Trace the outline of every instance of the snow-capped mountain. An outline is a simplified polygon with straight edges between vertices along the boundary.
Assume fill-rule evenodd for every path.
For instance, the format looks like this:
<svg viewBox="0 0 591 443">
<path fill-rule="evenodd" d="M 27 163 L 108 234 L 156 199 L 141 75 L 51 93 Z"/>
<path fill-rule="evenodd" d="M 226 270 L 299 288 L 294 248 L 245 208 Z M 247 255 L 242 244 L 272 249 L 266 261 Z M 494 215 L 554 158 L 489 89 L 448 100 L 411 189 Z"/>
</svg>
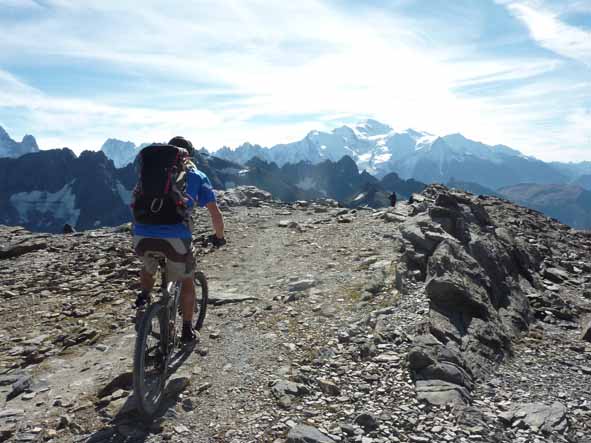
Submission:
<svg viewBox="0 0 591 443">
<path fill-rule="evenodd" d="M 240 146 L 236 149 L 223 148 L 215 152 L 216 156 L 240 163 L 244 163 L 255 156 L 267 161 L 271 161 L 281 166 L 289 163 L 293 164 L 303 161 L 307 161 L 315 164 L 326 160 L 337 161 L 346 156 L 351 157 L 357 164 L 359 168 L 364 169 L 371 173 L 379 172 L 379 165 L 391 157 L 382 155 L 388 150 L 383 148 L 383 141 L 393 132 L 390 127 L 374 120 L 368 120 L 352 129 L 346 125 L 335 129 L 329 133 L 320 131 L 312 131 L 303 139 L 294 143 L 276 145 L 269 149 L 247 143 Z"/>
<path fill-rule="evenodd" d="M 124 141 L 112 138 L 108 138 L 104 143 L 101 148 L 105 155 L 112 160 L 117 168 L 123 168 L 128 164 L 133 162 L 137 154 L 146 144 L 138 146 L 129 141 Z"/>
<path fill-rule="evenodd" d="M 522 182 L 551 183 L 562 183 L 567 180 L 563 173 L 550 165 L 503 145 L 492 146 L 468 139 L 460 134 L 452 134 L 441 137 L 425 132 L 409 129 L 397 131 L 385 124 L 369 119 L 353 127 L 342 126 L 330 132 L 312 131 L 303 139 L 293 143 L 276 145 L 268 149 L 257 145 L 245 144 L 233 150 L 227 148 L 217 151 L 215 155 L 241 163 L 255 156 L 281 165 L 306 161 L 314 164 L 327 160 L 337 161 L 346 155 L 354 159 L 359 168 L 380 177 L 394 171 L 404 179 L 414 178 L 427 183 L 437 182 L 445 183 L 452 179 L 475 182 L 494 189 Z"/>
<path fill-rule="evenodd" d="M 39 148 L 35 139 L 32 135 L 25 135 L 20 143 L 12 139 L 4 129 L 0 125 L 0 157 L 16 158 L 28 153 L 38 152 Z"/>
</svg>

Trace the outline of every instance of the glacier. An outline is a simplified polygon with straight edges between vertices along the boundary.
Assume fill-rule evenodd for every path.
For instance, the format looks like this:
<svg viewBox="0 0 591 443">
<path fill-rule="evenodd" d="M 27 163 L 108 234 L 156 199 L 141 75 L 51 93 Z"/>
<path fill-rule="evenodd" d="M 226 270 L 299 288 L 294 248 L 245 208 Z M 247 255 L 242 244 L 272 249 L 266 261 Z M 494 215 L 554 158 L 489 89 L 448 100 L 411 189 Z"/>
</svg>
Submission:
<svg viewBox="0 0 591 443">
<path fill-rule="evenodd" d="M 31 221 L 33 217 L 39 217 L 39 213 L 45 216 L 50 215 L 55 219 L 76 227 L 80 214 L 80 209 L 76 208 L 76 196 L 73 191 L 72 187 L 74 180 L 56 192 L 52 193 L 51 192 L 35 190 L 30 192 L 22 192 L 11 195 L 9 199 L 11 205 L 15 208 L 19 215 L 22 224 L 27 224 Z"/>
</svg>

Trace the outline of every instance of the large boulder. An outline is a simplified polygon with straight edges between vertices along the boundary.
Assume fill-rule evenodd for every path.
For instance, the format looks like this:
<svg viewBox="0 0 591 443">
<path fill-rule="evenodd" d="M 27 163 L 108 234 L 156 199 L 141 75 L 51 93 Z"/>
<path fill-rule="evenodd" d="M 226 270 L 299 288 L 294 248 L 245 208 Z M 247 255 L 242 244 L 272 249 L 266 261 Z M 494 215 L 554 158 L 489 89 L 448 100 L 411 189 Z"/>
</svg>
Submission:
<svg viewBox="0 0 591 443">
<path fill-rule="evenodd" d="M 29 237 L 25 237 L 4 246 L 0 245 L 0 259 L 5 259 L 14 258 L 22 255 L 28 253 L 47 248 L 48 244 L 46 240 L 42 238 L 38 238 L 34 236 Z"/>
<path fill-rule="evenodd" d="M 544 263 L 551 252 L 544 243 L 533 240 L 526 241 L 515 227 L 535 234 L 546 228 L 541 216 L 495 198 L 479 198 L 463 192 L 453 191 L 439 185 L 431 185 L 411 203 L 410 217 L 401 224 L 398 245 L 403 255 L 397 269 L 396 286 L 401 292 L 412 286 L 407 281 L 422 280 L 430 306 L 427 322 L 414 337 L 414 345 L 407 356 L 419 399 L 433 404 L 469 402 L 475 381 L 487 377 L 511 352 L 512 340 L 524 332 L 535 319 L 529 300 L 533 294 L 543 290 L 545 278 L 552 282 L 567 281 L 569 273 L 555 267 L 545 267 Z"/>
<path fill-rule="evenodd" d="M 561 402 L 555 402 L 550 405 L 539 403 L 530 403 L 518 405 L 501 416 L 500 420 L 506 424 L 515 427 L 519 427 L 523 424 L 535 431 L 540 431 L 546 433 L 557 432 L 564 433 L 568 426 L 567 413 L 567 409 Z"/>
</svg>

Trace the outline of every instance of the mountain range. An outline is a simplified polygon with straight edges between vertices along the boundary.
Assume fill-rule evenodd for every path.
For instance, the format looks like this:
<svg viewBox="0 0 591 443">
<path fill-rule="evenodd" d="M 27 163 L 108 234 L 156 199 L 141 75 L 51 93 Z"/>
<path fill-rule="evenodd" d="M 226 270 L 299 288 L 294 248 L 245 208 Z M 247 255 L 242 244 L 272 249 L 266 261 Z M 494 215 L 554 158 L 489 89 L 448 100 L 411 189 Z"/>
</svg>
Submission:
<svg viewBox="0 0 591 443">
<path fill-rule="evenodd" d="M 132 220 L 129 206 L 133 187 L 138 176 L 132 163 L 122 168 L 116 168 L 114 162 L 107 157 L 104 151 L 85 151 L 78 157 L 68 148 L 35 152 L 18 158 L 0 158 L 0 224 L 23 226 L 31 231 L 62 232 L 66 223 L 80 231 L 105 226 L 115 226 Z M 352 159 L 346 156 L 337 162 L 326 161 L 316 165 L 306 163 L 288 164 L 281 167 L 255 158 L 243 165 L 238 164 L 203 153 L 197 152 L 194 159 L 201 170 L 207 174 L 216 189 L 226 189 L 241 185 L 253 185 L 272 193 L 274 197 L 284 201 L 309 200 L 325 198 L 335 199 L 351 206 L 366 205 L 376 207 L 383 206 L 389 194 L 395 191 L 406 199 L 412 192 L 420 192 L 426 185 L 412 180 L 401 180 L 393 173 L 380 180 L 365 172 L 360 172 Z"/>
<path fill-rule="evenodd" d="M 475 183 L 492 190 L 524 183 L 574 185 L 591 191 L 591 161 L 576 163 L 544 162 L 503 145 L 489 145 L 469 139 L 460 134 L 437 136 L 427 132 L 410 129 L 398 131 L 383 123 L 369 119 L 351 127 L 342 126 L 329 132 L 311 131 L 301 140 L 268 148 L 248 143 L 243 144 L 234 149 L 226 147 L 209 153 L 232 162 L 244 165 L 254 157 L 279 166 L 304 162 L 315 164 L 328 160 L 335 162 L 346 156 L 353 158 L 358 168 L 380 178 L 394 171 L 402 179 L 412 178 L 425 183 L 446 183 L 452 180 Z M 137 154 L 147 143 L 137 145 L 133 142 L 109 138 L 100 148 L 114 163 L 116 167 L 121 168 L 132 162 Z M 26 153 L 39 151 L 33 136 L 25 136 L 21 143 L 14 142 L 0 126 L 0 157 L 17 157 Z"/>
<path fill-rule="evenodd" d="M 280 165 L 305 161 L 315 164 L 328 159 L 336 161 L 346 155 L 351 157 L 360 168 L 378 177 L 394 172 L 404 179 L 413 178 L 425 183 L 446 183 L 452 179 L 476 183 L 494 190 L 506 186 L 524 183 L 551 184 L 572 184 L 586 174 L 591 174 L 591 162 L 577 163 L 547 163 L 523 154 L 516 150 L 503 145 L 489 145 L 469 139 L 460 134 L 451 134 L 440 137 L 429 133 L 408 129 L 398 132 L 389 126 L 374 120 L 367 120 L 353 127 L 343 126 L 328 132 L 312 131 L 301 140 L 293 143 L 276 145 L 270 148 L 246 143 L 234 149 L 225 147 L 215 152 L 216 156 L 243 164 L 255 156 Z"/>
<path fill-rule="evenodd" d="M 572 185 L 591 190 L 591 162 L 569 163 L 552 162 L 547 163 L 503 145 L 489 145 L 469 139 L 460 134 L 449 134 L 441 137 L 425 132 L 408 129 L 397 132 L 387 125 L 370 118 L 352 127 L 344 126 L 335 129 L 330 132 L 312 131 L 301 140 L 292 143 L 276 145 L 268 148 L 246 142 L 234 149 L 224 147 L 209 154 L 243 165 L 255 157 L 280 166 L 302 162 L 317 164 L 327 160 L 335 162 L 346 156 L 351 157 L 359 168 L 379 178 L 393 172 L 403 179 L 413 179 L 426 183 L 446 183 L 453 181 L 476 183 L 492 190 L 523 183 Z M 133 160 L 144 144 L 137 146 L 131 142 L 108 139 L 100 149 L 121 168 Z"/>
<path fill-rule="evenodd" d="M 591 162 L 573 163 L 546 163 L 502 145 L 491 146 L 470 140 L 457 133 L 441 137 L 412 130 L 397 132 L 388 126 L 374 120 L 367 120 L 351 128 L 344 126 L 329 132 L 312 131 L 302 141 L 265 148 L 257 145 L 244 144 L 235 149 L 223 148 L 213 154 L 203 149 L 196 154 L 198 166 L 206 172 L 217 190 L 239 185 L 253 185 L 270 192 L 277 198 L 286 201 L 302 199 L 333 198 L 348 206 L 366 205 L 375 207 L 387 205 L 389 194 L 395 190 L 402 198 L 421 191 L 428 183 L 437 182 L 478 194 L 499 196 L 540 211 L 574 227 L 587 229 L 591 228 Z M 59 231 L 66 222 L 83 229 L 129 220 L 129 212 L 126 206 L 136 175 L 130 164 L 144 145 L 109 138 L 98 153 L 86 152 L 79 157 L 69 150 L 56 150 L 62 154 L 41 153 L 33 136 L 26 136 L 21 143 L 14 142 L 0 127 L 0 157 L 13 157 L 0 159 L 0 210 L 0 223 L 23 225 L 33 230 Z M 97 199 L 90 189 L 100 190 L 101 197 L 115 206 L 110 216 L 82 208 Z M 92 163 L 98 172 L 97 177 L 78 177 L 81 164 Z M 43 170 L 40 176 L 30 181 L 27 170 Z M 109 212 L 101 203 L 94 208 Z M 91 183 L 86 194 L 84 183 Z"/>
</svg>

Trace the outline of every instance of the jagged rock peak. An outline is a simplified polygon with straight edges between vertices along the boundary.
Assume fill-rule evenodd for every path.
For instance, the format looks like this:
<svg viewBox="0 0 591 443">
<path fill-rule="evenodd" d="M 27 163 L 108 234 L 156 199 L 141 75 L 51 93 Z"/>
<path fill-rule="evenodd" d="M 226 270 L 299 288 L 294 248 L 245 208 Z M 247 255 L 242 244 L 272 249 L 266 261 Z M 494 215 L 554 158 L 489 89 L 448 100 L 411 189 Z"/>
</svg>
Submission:
<svg viewBox="0 0 591 443">
<path fill-rule="evenodd" d="M 361 133 L 367 136 L 371 136 L 384 135 L 389 133 L 394 130 L 388 125 L 373 119 L 367 119 L 362 121 L 355 126 L 355 129 Z"/>
<path fill-rule="evenodd" d="M 120 140 L 113 138 L 108 138 L 101 147 L 101 151 L 105 153 L 105 155 L 113 161 L 116 167 L 121 168 L 132 162 L 135 158 L 139 149 L 133 142 Z"/>
<path fill-rule="evenodd" d="M 20 143 L 12 139 L 4 128 L 0 125 L 0 157 L 16 158 L 28 153 L 39 152 L 39 148 L 35 139 L 32 135 L 25 135 Z"/>
<path fill-rule="evenodd" d="M 4 128 L 0 125 L 0 142 L 3 141 L 8 140 L 13 141 L 8 134 Z"/>
<path fill-rule="evenodd" d="M 21 144 L 32 152 L 35 152 L 39 150 L 39 148 L 35 138 L 31 135 L 28 134 L 23 137 Z"/>
</svg>

